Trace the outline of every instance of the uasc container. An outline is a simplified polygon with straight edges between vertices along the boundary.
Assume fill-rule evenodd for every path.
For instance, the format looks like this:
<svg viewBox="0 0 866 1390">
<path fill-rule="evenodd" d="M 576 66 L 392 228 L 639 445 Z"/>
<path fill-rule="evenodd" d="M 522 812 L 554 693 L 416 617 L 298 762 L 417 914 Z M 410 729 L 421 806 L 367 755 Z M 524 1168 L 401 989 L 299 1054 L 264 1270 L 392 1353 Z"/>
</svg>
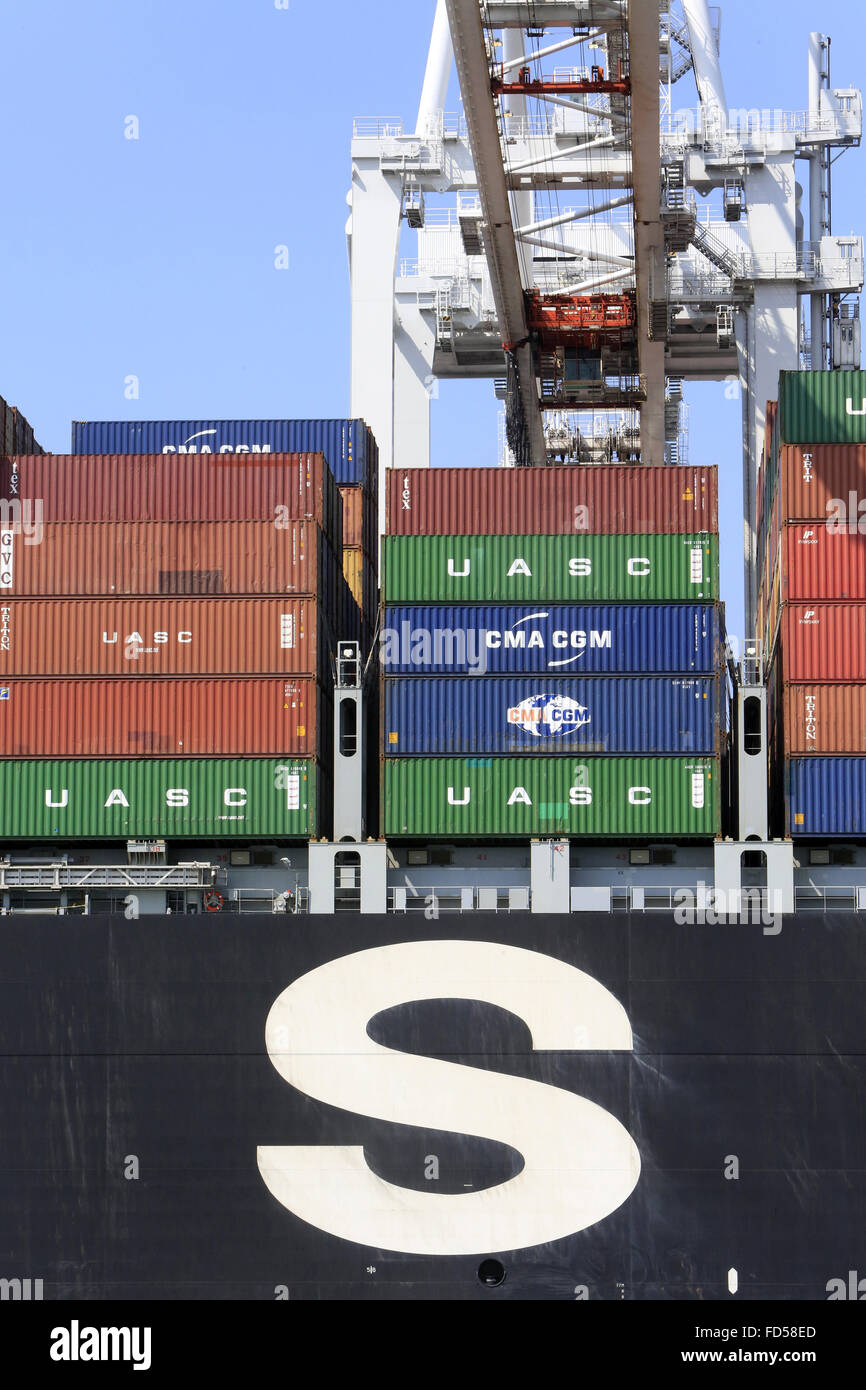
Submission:
<svg viewBox="0 0 866 1390">
<path fill-rule="evenodd" d="M 717 760 L 697 758 L 591 758 L 578 762 L 565 758 L 386 759 L 383 763 L 384 834 L 394 838 L 496 838 L 559 835 L 590 837 L 639 836 L 715 837 L 720 831 L 720 778 Z"/>
<path fill-rule="evenodd" d="M 60 760 L 0 763 L 0 839 L 56 840 L 148 838 L 225 839 L 241 837 L 309 838 L 321 834 L 324 808 L 328 805 L 329 782 L 314 760 L 286 758 L 282 759 Z"/>
<path fill-rule="evenodd" d="M 31 675 L 133 676 L 270 674 L 328 676 L 335 639 L 349 636 L 345 632 L 335 633 L 322 606 L 314 599 L 245 599 L 83 600 L 78 602 L 32 599 L 0 601 L 0 678 Z"/>
<path fill-rule="evenodd" d="M 315 521 L 288 521 L 279 529 L 270 521 L 236 522 L 162 522 L 46 523 L 35 533 L 7 531 L 0 533 L 0 596 L 223 595 L 317 595 L 330 613 L 339 603 L 338 577 L 342 571 L 331 543 Z"/>
<path fill-rule="evenodd" d="M 421 602 L 610 601 L 714 600 L 718 598 L 718 537 L 714 535 L 668 535 L 619 536 L 601 535 L 551 536 L 393 536 L 383 539 L 383 586 L 385 603 Z"/>
<path fill-rule="evenodd" d="M 99 758 L 157 756 L 184 757 L 313 756 L 328 763 L 332 733 L 332 699 L 328 689 L 314 679 L 222 678 L 185 679 L 15 679 L 0 687 L 0 758 Z"/>
<path fill-rule="evenodd" d="M 675 754 L 689 752 L 713 756 L 721 751 L 720 679 L 662 678 L 515 679 L 507 677 L 399 678 L 384 680 L 383 751 L 386 756 L 492 754 L 520 754 L 553 757 L 578 753 L 633 754 Z"/>
<path fill-rule="evenodd" d="M 318 522 L 338 551 L 342 541 L 342 504 L 337 487 L 322 454 L 181 456 L 160 454 L 137 457 L 44 455 L 0 459 L 0 497 L 19 506 L 23 518 L 27 501 L 40 522 L 179 521 L 271 521 L 278 530 L 292 520 L 310 519 Z"/>
<path fill-rule="evenodd" d="M 444 468 L 387 470 L 387 533 L 391 535 L 513 535 L 679 533 L 718 532 L 717 473 L 713 467 L 600 465 L 559 466 L 539 468 Z"/>
<path fill-rule="evenodd" d="M 379 454 L 372 433 L 363 420 L 324 419 L 320 420 L 240 420 L 72 422 L 72 453 L 78 455 L 183 454 L 218 455 L 222 454 L 303 453 L 324 454 L 335 479 L 341 484 L 374 484 Z"/>
<path fill-rule="evenodd" d="M 866 444 L 866 372 L 858 371 L 808 371 L 780 373 L 777 424 L 779 444 Z"/>
<path fill-rule="evenodd" d="M 545 673 L 551 675 L 610 674 L 713 674 L 721 665 L 720 612 L 716 604 L 648 605 L 477 605 L 465 606 L 386 606 L 379 650 L 384 675 L 464 675 Z"/>
</svg>

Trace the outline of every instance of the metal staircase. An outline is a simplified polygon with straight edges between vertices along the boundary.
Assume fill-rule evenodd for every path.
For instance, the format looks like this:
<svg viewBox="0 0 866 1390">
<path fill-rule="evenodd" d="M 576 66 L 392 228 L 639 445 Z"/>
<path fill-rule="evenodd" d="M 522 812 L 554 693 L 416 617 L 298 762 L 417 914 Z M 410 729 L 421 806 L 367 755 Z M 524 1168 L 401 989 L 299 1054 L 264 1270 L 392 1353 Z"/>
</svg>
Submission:
<svg viewBox="0 0 866 1390">
<path fill-rule="evenodd" d="M 692 243 L 700 253 L 718 269 L 728 276 L 732 281 L 737 278 L 739 266 L 737 257 L 726 248 L 705 228 L 696 224 L 692 239 Z"/>
</svg>

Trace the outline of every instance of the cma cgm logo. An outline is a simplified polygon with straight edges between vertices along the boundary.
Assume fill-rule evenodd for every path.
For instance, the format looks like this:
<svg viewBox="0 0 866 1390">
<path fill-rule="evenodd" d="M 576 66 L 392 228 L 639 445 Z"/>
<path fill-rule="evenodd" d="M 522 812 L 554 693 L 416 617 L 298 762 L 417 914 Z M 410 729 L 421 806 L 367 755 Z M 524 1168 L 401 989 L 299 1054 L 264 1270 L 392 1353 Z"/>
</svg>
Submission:
<svg viewBox="0 0 866 1390">
<path fill-rule="evenodd" d="M 529 735 L 539 738 L 556 738 L 573 733 L 592 721 L 588 710 L 570 697 L 542 694 L 529 697 L 507 711 L 507 724 L 519 726 Z"/>
<path fill-rule="evenodd" d="M 606 1218 L 631 1196 L 640 1175 L 640 1155 L 627 1129 L 605 1108 L 560 1087 L 394 1050 L 371 1041 L 367 1026 L 382 1011 L 422 1000 L 478 1000 L 509 1011 L 528 1025 L 535 1051 L 633 1051 L 632 1030 L 622 1005 L 596 979 L 549 955 L 497 943 L 455 940 L 399 943 L 367 950 L 326 963 L 292 983 L 276 1000 L 266 1021 L 265 1040 L 270 1059 L 282 1078 L 305 1095 L 330 1106 L 386 1122 L 484 1138 L 514 1147 L 524 1159 L 521 1173 L 496 1187 L 453 1194 L 420 1192 L 385 1181 L 368 1168 L 361 1145 L 267 1146 L 256 1149 L 259 1172 L 272 1195 L 296 1217 L 334 1236 L 371 1247 L 414 1254 L 456 1256 L 525 1248 L 570 1236 Z"/>
<path fill-rule="evenodd" d="M 217 429 L 209 429 L 193 434 L 179 446 L 163 445 L 162 454 L 219 454 L 272 453 L 271 445 L 248 444 L 226 445 L 217 445 Z"/>
</svg>

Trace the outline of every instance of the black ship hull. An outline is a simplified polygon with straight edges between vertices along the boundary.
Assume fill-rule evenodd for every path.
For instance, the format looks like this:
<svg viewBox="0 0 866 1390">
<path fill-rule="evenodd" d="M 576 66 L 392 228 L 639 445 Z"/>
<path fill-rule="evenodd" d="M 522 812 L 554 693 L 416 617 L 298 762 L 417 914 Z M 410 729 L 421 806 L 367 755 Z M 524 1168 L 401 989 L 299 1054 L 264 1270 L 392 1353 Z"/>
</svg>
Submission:
<svg viewBox="0 0 866 1390">
<path fill-rule="evenodd" d="M 824 1300 L 866 1262 L 866 1059 L 863 1046 L 866 933 L 856 916 L 839 914 L 763 925 L 678 925 L 671 916 L 372 918 L 343 914 L 330 918 L 5 918 L 0 926 L 0 1278 L 41 1282 L 45 1300 L 501 1299 L 712 1300 L 749 1299 Z M 302 1049 L 289 1024 L 282 1041 L 273 1005 L 293 982 L 335 961 L 305 1003 L 321 1036 L 336 1038 L 321 1088 L 353 1095 L 344 988 L 364 951 L 387 976 L 400 942 L 422 953 L 426 998 L 396 982 L 379 996 L 365 1032 L 378 1044 L 386 1118 L 364 1099 L 361 1067 L 355 1104 L 331 1104 L 287 1082 L 273 1056 Z M 267 1153 L 301 1146 L 323 1152 L 315 1191 L 327 1228 L 290 1210 L 266 1177 Z M 632 1144 L 640 1167 L 608 1190 L 589 1153 L 569 1154 L 552 1089 L 593 1105 L 574 1115 L 576 1150 L 589 1145 L 598 1120 L 626 1167 Z M 537 1182 L 560 1193 L 542 1215 L 521 1211 L 525 1124 L 513 1095 L 536 1106 L 532 1140 Z M 521 950 L 548 958 L 550 1018 L 538 1021 L 538 998 L 521 1007 Z M 361 1223 L 329 1155 L 363 1145 L 367 1215 Z M 446 1126 L 463 1092 L 478 1105 L 478 1128 Z M 488 985 L 459 984 L 468 942 L 487 973 Z M 544 1238 L 514 1247 L 478 1245 L 479 1231 L 513 1233 Z M 631 1028 L 631 1045 L 596 1046 L 608 1026 Z M 578 1217 L 574 1204 L 597 1181 L 602 1185 Z M 568 1016 L 577 1019 L 573 1039 L 555 1033 Z M 511 1093 L 502 1077 L 536 1085 Z M 485 1096 L 498 1119 L 490 1138 Z M 490 1216 L 491 1192 L 501 1199 L 500 1216 Z M 395 1055 L 405 1083 L 390 1072 Z"/>
</svg>

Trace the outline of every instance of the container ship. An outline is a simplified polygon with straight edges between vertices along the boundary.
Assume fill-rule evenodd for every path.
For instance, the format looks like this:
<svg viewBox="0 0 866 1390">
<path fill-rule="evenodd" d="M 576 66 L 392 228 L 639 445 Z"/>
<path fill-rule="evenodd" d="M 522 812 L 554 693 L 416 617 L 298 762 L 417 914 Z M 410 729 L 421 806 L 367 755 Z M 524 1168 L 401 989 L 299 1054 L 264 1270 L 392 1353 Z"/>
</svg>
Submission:
<svg viewBox="0 0 866 1390">
<path fill-rule="evenodd" d="M 861 93 L 831 84 L 828 37 L 809 36 L 809 101 L 794 112 L 731 111 L 725 98 L 717 14 L 701 0 L 641 7 L 632 0 L 438 0 L 417 123 L 356 123 L 349 241 L 353 396 L 348 419 L 76 420 L 67 454 L 43 452 L 23 415 L 0 400 L 0 1096 L 0 1291 L 5 1300 L 814 1300 L 848 1298 L 866 1211 L 866 1112 L 862 1031 L 866 939 L 866 374 L 859 369 L 863 241 L 830 228 L 831 160 L 862 137 Z M 745 635 L 729 631 L 719 572 L 732 470 L 689 458 L 683 382 L 737 379 L 743 430 Z M 429 459 L 430 380 L 489 377 L 503 406 L 499 466 Z M 681 109 L 673 84 L 689 75 L 697 104 Z M 455 63 L 463 111 L 445 109 Z"/>
</svg>

